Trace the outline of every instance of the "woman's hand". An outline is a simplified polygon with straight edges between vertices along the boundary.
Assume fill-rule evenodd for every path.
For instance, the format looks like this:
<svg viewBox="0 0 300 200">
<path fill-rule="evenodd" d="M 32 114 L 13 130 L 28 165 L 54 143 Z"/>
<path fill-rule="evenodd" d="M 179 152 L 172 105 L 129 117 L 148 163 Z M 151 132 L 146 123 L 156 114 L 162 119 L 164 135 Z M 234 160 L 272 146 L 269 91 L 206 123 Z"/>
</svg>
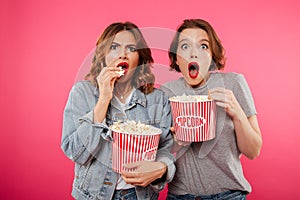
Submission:
<svg viewBox="0 0 300 200">
<path fill-rule="evenodd" d="M 157 179 L 162 177 L 166 172 L 167 170 L 167 166 L 163 162 L 143 161 L 138 161 L 140 162 L 130 163 L 122 166 L 126 169 L 121 173 L 124 181 L 128 184 L 132 184 L 132 185 L 145 187 Z"/>
<path fill-rule="evenodd" d="M 178 151 L 180 149 L 185 146 L 187 146 L 191 144 L 191 142 L 187 142 L 178 140 L 176 138 L 175 128 L 174 127 L 170 127 L 170 131 L 172 132 L 174 142 L 172 148 L 171 152 L 174 153 Z"/>
<path fill-rule="evenodd" d="M 105 118 L 108 107 L 111 99 L 112 99 L 113 95 L 114 86 L 116 79 L 121 76 L 116 72 L 120 71 L 120 69 L 116 67 L 104 67 L 100 73 L 97 78 L 97 84 L 98 82 L 100 97 L 99 95 L 98 101 L 94 108 L 94 122 L 102 122 Z"/>
<path fill-rule="evenodd" d="M 170 131 L 171 131 L 173 135 L 174 143 L 175 141 L 177 145 L 182 146 L 186 146 L 191 144 L 191 142 L 187 142 L 178 140 L 176 138 L 175 128 L 174 127 L 170 127 Z"/>
<path fill-rule="evenodd" d="M 103 100 L 111 100 L 113 96 L 114 85 L 116 80 L 120 77 L 120 73 L 116 73 L 120 71 L 121 70 L 117 67 L 104 67 L 101 71 L 97 78 L 97 84 L 98 82 L 100 96 L 99 98 Z"/>
<path fill-rule="evenodd" d="M 226 112 L 233 120 L 237 119 L 241 119 L 244 113 L 239 103 L 236 99 L 232 91 L 224 88 L 214 88 L 210 90 L 209 91 L 209 92 L 212 98 L 216 103 L 219 106 L 224 108 Z"/>
</svg>

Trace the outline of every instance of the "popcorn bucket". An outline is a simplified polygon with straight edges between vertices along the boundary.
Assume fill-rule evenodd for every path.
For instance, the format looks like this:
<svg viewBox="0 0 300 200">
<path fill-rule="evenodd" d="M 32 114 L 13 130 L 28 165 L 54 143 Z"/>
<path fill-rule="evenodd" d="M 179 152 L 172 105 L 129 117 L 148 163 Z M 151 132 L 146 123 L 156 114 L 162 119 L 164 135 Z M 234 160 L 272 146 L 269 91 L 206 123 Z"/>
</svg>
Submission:
<svg viewBox="0 0 300 200">
<path fill-rule="evenodd" d="M 158 133 L 145 134 L 141 134 L 121 132 L 120 131 L 112 130 L 113 137 L 112 152 L 112 166 L 113 170 L 119 173 L 123 170 L 123 165 L 129 163 L 146 160 L 149 161 L 155 161 L 156 157 L 157 150 L 160 138 L 161 130 L 156 128 Z"/>
<path fill-rule="evenodd" d="M 170 98 L 172 113 L 173 120 L 175 131 L 175 136 L 177 140 L 181 141 L 194 142 L 198 142 L 210 140 L 215 137 L 216 123 L 216 103 L 212 100 L 208 99 L 206 95 L 198 95 L 194 96 L 179 96 L 179 98 L 175 97 Z"/>
</svg>

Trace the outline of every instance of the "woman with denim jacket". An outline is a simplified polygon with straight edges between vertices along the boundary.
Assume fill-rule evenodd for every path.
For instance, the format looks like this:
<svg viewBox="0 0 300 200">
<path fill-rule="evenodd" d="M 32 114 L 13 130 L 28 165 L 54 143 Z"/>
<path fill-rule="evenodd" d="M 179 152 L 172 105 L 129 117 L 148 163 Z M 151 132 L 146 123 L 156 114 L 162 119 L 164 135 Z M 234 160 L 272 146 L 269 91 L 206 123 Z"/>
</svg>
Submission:
<svg viewBox="0 0 300 200">
<path fill-rule="evenodd" d="M 196 199 L 204 199 L 241 200 L 246 198 L 246 194 L 251 192 L 251 186 L 244 176 L 240 158 L 243 153 L 247 158 L 253 159 L 259 155 L 262 144 L 262 140 L 254 103 L 249 87 L 243 75 L 236 73 L 224 73 L 217 71 L 224 68 L 225 64 L 224 49 L 216 33 L 213 28 L 206 20 L 199 19 L 186 20 L 179 26 L 169 49 L 170 67 L 180 73 L 184 76 L 175 81 L 169 82 L 160 87 L 167 93 L 169 97 L 184 95 L 210 95 L 217 105 L 216 131 L 214 139 L 202 142 L 195 142 L 189 143 L 176 140 L 174 148 L 176 152 L 176 173 L 168 188 L 168 200 Z"/>
<path fill-rule="evenodd" d="M 64 112 L 62 140 L 61 146 L 66 156 L 75 162 L 75 174 L 72 192 L 72 196 L 77 199 L 157 199 L 159 191 L 163 189 L 167 182 L 171 181 L 175 172 L 174 157 L 170 152 L 173 142 L 169 129 L 171 124 L 170 107 L 168 99 L 162 91 L 154 88 L 154 76 L 150 69 L 153 59 L 150 51 L 140 31 L 136 25 L 130 22 L 114 23 L 107 27 L 98 40 L 91 68 L 84 81 L 77 82 L 71 90 Z M 137 170 L 124 171 L 120 174 L 113 171 L 111 155 L 112 149 L 111 133 L 108 127 L 115 121 L 133 120 L 160 128 L 162 132 L 156 157 L 156 161 L 143 161 L 129 164 L 125 167 L 129 169 L 133 168 Z"/>
</svg>

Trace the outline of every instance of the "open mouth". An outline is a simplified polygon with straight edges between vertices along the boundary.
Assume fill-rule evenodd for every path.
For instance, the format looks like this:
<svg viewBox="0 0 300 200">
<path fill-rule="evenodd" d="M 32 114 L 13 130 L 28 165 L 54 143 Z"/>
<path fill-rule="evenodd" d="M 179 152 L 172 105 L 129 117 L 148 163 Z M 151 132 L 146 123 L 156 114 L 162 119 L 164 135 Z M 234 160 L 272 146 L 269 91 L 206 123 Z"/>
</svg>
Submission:
<svg viewBox="0 0 300 200">
<path fill-rule="evenodd" d="M 189 63 L 188 66 L 189 76 L 193 79 L 197 78 L 197 77 L 199 73 L 199 68 L 200 68 L 198 64 L 199 63 L 193 62 Z"/>
<path fill-rule="evenodd" d="M 121 75 L 125 75 L 127 72 L 129 67 L 128 63 L 124 62 L 120 63 L 116 66 L 121 69 L 120 74 Z"/>
</svg>

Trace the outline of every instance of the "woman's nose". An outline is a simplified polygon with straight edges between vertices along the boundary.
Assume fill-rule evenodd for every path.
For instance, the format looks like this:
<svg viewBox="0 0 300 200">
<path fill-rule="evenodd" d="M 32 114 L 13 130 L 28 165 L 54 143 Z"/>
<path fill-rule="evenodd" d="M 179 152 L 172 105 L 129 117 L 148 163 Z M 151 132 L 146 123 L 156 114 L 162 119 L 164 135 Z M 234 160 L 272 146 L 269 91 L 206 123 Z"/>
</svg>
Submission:
<svg viewBox="0 0 300 200">
<path fill-rule="evenodd" d="M 119 56 L 119 59 L 127 59 L 128 57 L 127 58 L 127 53 L 126 49 L 122 49 Z"/>
<path fill-rule="evenodd" d="M 197 55 L 198 53 L 196 48 L 194 47 L 192 48 L 191 49 L 191 53 L 190 51 L 191 58 L 197 58 L 198 56 Z"/>
</svg>

